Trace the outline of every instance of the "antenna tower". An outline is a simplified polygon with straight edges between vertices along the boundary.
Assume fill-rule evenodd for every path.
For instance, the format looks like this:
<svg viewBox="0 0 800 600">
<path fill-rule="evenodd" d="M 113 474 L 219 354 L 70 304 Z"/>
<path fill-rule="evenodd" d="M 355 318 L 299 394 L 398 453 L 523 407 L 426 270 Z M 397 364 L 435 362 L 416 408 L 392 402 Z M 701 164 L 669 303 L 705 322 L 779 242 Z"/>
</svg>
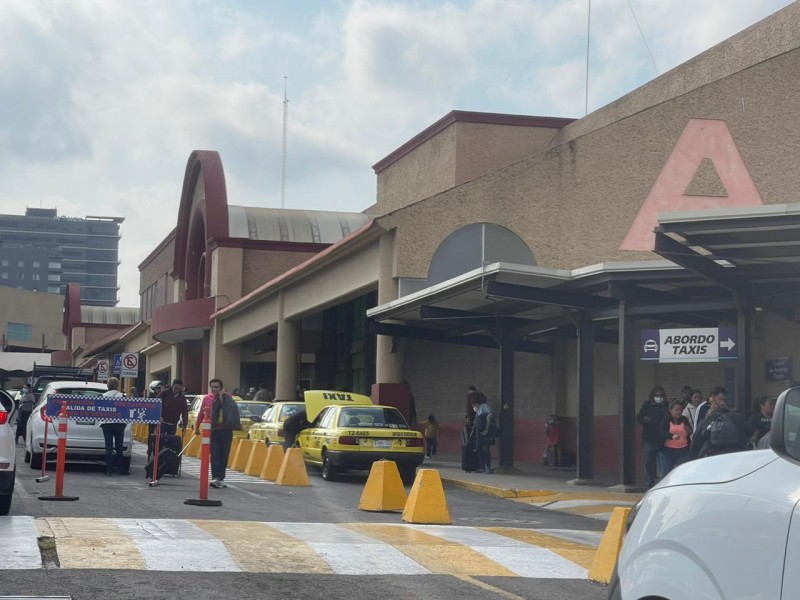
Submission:
<svg viewBox="0 0 800 600">
<path fill-rule="evenodd" d="M 282 174 L 281 197 L 281 208 L 285 208 L 286 173 L 287 161 L 287 134 L 288 110 L 287 81 L 288 77 L 284 75 L 284 90 L 283 113 L 283 133 L 282 156 Z"/>
</svg>

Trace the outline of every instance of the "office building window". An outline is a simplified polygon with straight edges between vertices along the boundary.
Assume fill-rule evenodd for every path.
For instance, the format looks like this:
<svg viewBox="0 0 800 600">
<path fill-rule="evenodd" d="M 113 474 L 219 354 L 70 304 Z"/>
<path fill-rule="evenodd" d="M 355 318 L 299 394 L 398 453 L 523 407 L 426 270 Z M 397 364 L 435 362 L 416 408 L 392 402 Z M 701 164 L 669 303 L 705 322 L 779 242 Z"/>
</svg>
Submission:
<svg viewBox="0 0 800 600">
<path fill-rule="evenodd" d="M 8 279 L 9 276 L 7 272 L 4 272 L 0 273 L 0 279 Z"/>
<path fill-rule="evenodd" d="M 0 265 L 5 267 L 9 266 L 9 262 L 7 259 L 3 259 L 0 263 Z"/>
<path fill-rule="evenodd" d="M 20 272 L 18 272 L 17 275 L 17 279 L 19 280 L 23 280 L 24 278 L 24 273 Z"/>
<path fill-rule="evenodd" d="M 7 322 L 7 337 L 9 340 L 26 341 L 32 341 L 32 325 L 21 323 Z"/>
<path fill-rule="evenodd" d="M 52 285 L 48 286 L 48 293 L 53 293 L 57 294 L 60 293 L 60 286 L 55 286 Z"/>
<path fill-rule="evenodd" d="M 24 261 L 20 261 L 22 260 L 18 261 L 17 262 L 17 267 L 24 267 L 25 265 Z"/>
<path fill-rule="evenodd" d="M 32 278 L 35 282 L 36 281 L 40 280 L 40 274 L 36 273 L 32 274 Z"/>
<path fill-rule="evenodd" d="M 57 282 L 61 280 L 60 277 L 61 277 L 60 274 L 48 274 L 48 281 Z"/>
<path fill-rule="evenodd" d="M 53 269 L 60 269 L 61 265 L 60 261 L 50 261 L 48 264 L 48 268 Z"/>
<path fill-rule="evenodd" d="M 38 261 L 33 261 L 32 265 L 34 269 L 35 268 L 40 268 L 40 262 Z"/>
</svg>

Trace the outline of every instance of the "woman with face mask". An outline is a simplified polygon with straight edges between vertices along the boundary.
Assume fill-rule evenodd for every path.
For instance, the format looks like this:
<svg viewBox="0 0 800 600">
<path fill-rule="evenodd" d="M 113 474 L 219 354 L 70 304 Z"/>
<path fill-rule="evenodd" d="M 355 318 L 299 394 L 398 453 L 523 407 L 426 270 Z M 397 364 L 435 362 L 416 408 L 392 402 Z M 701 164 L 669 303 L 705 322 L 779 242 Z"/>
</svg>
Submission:
<svg viewBox="0 0 800 600">
<path fill-rule="evenodd" d="M 645 475 L 645 485 L 649 488 L 654 487 L 656 476 L 656 464 L 665 440 L 661 427 L 669 412 L 664 388 L 656 385 L 651 391 L 646 402 L 641 406 L 636 420 L 642 425 L 643 458 Z"/>
</svg>

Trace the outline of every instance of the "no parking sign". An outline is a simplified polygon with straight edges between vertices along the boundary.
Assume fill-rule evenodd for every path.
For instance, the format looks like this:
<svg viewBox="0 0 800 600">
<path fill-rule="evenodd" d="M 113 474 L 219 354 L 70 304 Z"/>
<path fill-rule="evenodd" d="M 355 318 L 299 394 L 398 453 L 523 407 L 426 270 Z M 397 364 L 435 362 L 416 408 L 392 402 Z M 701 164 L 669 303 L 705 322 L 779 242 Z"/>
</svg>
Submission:
<svg viewBox="0 0 800 600">
<path fill-rule="evenodd" d="M 107 381 L 109 377 L 109 372 L 110 364 L 108 359 L 102 359 L 97 362 L 97 367 L 98 381 L 103 382 Z"/>
<path fill-rule="evenodd" d="M 139 365 L 139 358 L 138 353 L 122 353 L 121 358 L 121 365 L 120 376 L 123 377 L 134 378 L 138 377 Z"/>
</svg>

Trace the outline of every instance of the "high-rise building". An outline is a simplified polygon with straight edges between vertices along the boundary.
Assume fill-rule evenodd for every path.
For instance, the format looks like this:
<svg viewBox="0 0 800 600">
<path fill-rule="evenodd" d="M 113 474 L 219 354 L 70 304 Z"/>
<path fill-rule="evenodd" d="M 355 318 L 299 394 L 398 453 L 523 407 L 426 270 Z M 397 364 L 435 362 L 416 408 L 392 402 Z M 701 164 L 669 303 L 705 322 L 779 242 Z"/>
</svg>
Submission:
<svg viewBox="0 0 800 600">
<path fill-rule="evenodd" d="M 63 294 L 67 283 L 76 283 L 80 285 L 81 301 L 84 305 L 115 306 L 118 302 L 118 280 L 120 225 L 125 219 L 120 217 L 89 216 L 82 218 L 58 216 L 56 209 L 27 208 L 25 215 L 0 215 L 0 285 L 47 293 Z"/>
</svg>

